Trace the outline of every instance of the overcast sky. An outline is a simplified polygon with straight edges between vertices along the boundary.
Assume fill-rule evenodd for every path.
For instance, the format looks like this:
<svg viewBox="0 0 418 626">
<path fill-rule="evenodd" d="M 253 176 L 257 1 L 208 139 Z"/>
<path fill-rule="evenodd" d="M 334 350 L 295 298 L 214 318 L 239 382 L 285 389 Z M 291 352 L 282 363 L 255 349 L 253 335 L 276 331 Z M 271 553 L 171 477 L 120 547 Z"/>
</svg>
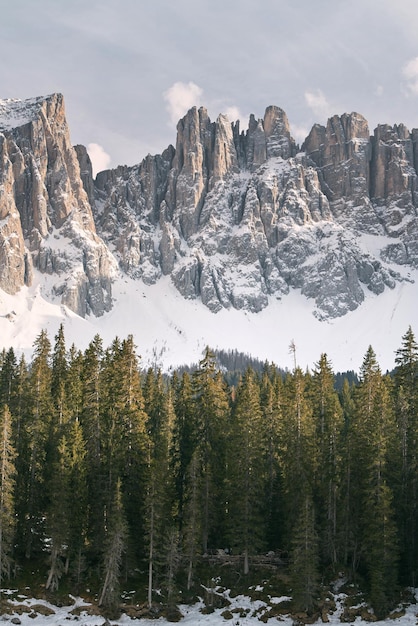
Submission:
<svg viewBox="0 0 418 626">
<path fill-rule="evenodd" d="M 33 97 L 58 92 L 64 95 L 72 142 L 87 145 L 97 169 L 140 162 L 147 153 L 158 154 L 171 143 L 175 145 L 177 120 L 193 105 L 206 106 L 213 121 L 219 113 L 227 113 L 231 120 L 240 119 L 245 128 L 250 112 L 261 118 L 267 106 L 274 104 L 284 109 L 289 118 L 293 134 L 300 144 L 315 122 L 324 123 L 330 115 L 356 111 L 365 115 L 372 132 L 378 123 L 405 123 L 409 128 L 418 127 L 418 0 L 0 0 L 0 99 Z"/>
</svg>

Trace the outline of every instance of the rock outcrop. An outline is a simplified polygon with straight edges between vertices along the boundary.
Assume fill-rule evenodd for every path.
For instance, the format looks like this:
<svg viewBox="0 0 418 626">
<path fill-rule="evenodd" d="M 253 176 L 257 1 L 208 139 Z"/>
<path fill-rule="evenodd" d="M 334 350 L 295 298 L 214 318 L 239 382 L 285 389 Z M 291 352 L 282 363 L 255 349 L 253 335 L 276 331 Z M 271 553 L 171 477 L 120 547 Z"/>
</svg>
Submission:
<svg viewBox="0 0 418 626">
<path fill-rule="evenodd" d="M 358 112 L 331 117 L 325 126 L 314 125 L 300 150 L 292 138 L 285 111 L 270 105 L 260 120 L 251 114 L 247 130 L 241 132 L 239 122 L 231 122 L 222 114 L 212 123 L 205 108 L 192 108 L 178 124 L 176 143 L 157 156 L 148 155 L 139 165 L 103 171 L 93 180 L 90 159 L 84 146 L 71 147 L 62 96 L 56 95 L 29 101 L 0 101 L 0 287 L 11 294 L 40 274 L 53 276 L 49 294 L 81 315 L 100 315 L 111 308 L 111 283 L 117 269 L 135 279 L 151 285 L 167 274 L 184 298 L 199 298 L 213 312 L 232 307 L 257 312 L 267 306 L 271 298 L 282 298 L 295 288 L 316 303 L 316 315 L 322 319 L 343 315 L 361 305 L 368 290 L 377 295 L 408 277 L 402 266 L 418 267 L 417 167 L 418 161 L 418 130 L 409 131 L 403 126 L 378 126 L 371 137 L 367 122 Z"/>
<path fill-rule="evenodd" d="M 140 165 L 101 173 L 96 180 L 97 226 L 102 237 L 114 245 L 122 268 L 132 276 L 153 284 L 163 274 L 169 274 L 180 293 L 187 298 L 199 298 L 214 312 L 230 307 L 259 311 L 267 305 L 270 297 L 281 298 L 294 288 L 316 301 L 318 318 L 335 317 L 354 309 L 364 300 L 366 288 L 377 294 L 393 286 L 401 277 L 386 260 L 403 257 L 397 247 L 406 245 L 397 240 L 380 257 L 368 250 L 364 235 L 391 235 L 387 214 L 383 215 L 371 190 L 377 186 L 377 140 L 370 137 L 366 119 L 355 113 L 332 117 L 325 128 L 315 124 L 300 152 L 291 136 L 286 115 L 280 108 L 267 107 L 263 120 L 250 116 L 248 131 L 240 132 L 238 122 L 230 123 L 224 115 L 212 124 L 205 109 L 191 109 L 178 125 L 176 148 L 171 147 L 161 156 L 146 158 Z M 390 167 L 406 170 L 412 178 L 404 185 L 412 190 L 415 170 L 404 164 L 403 151 L 384 156 L 391 165 L 379 170 L 390 180 Z M 395 196 L 398 201 L 403 192 L 398 180 Z M 407 154 L 414 155 L 412 139 Z M 384 201 L 389 201 L 389 194 L 385 192 Z"/>
<path fill-rule="evenodd" d="M 63 304 L 82 316 L 91 313 L 98 316 L 111 308 L 111 280 L 116 265 L 105 244 L 97 235 L 88 196 L 83 185 L 77 153 L 71 145 L 62 95 L 55 94 L 45 98 L 37 98 L 24 101 L 0 101 L 0 147 L 1 153 L 0 176 L 0 236 L 5 257 L 0 275 L 0 287 L 10 293 L 14 293 L 22 286 L 32 282 L 32 267 L 43 273 L 56 275 L 51 295 L 59 298 Z"/>
</svg>

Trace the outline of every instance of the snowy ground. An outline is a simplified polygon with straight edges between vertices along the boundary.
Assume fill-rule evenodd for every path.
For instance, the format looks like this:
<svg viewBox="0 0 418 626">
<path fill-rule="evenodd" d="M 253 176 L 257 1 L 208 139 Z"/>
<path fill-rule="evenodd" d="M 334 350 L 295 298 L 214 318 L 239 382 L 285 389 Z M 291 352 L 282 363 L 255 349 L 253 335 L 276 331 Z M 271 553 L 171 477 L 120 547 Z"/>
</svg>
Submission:
<svg viewBox="0 0 418 626">
<path fill-rule="evenodd" d="M 285 597 L 270 597 L 268 606 L 264 601 L 258 600 L 252 601 L 249 597 L 241 595 L 230 599 L 228 592 L 224 593 L 231 603 L 226 609 L 232 613 L 233 618 L 226 619 L 222 614 L 226 608 L 217 609 L 211 614 L 202 614 L 200 610 L 204 605 L 200 602 L 192 606 L 181 605 L 180 609 L 183 615 L 181 624 L 192 626 L 196 625 L 219 626 L 229 623 L 242 626 L 253 626 L 262 624 L 260 619 L 266 611 L 272 607 L 276 607 L 289 598 Z M 85 611 L 77 615 L 77 607 L 86 606 L 86 602 L 79 598 L 74 598 L 73 604 L 69 606 L 57 607 L 41 600 L 30 599 L 19 595 L 13 602 L 16 606 L 25 607 L 28 612 L 19 611 L 11 615 L 5 615 L 0 618 L 4 621 L 10 621 L 14 618 L 19 619 L 22 626 L 42 626 L 63 625 L 69 622 L 74 621 L 83 626 L 92 626 L 101 625 L 106 621 L 102 616 L 90 615 Z M 415 626 L 417 622 L 417 605 L 411 605 L 406 608 L 404 615 L 379 622 L 374 622 L 377 626 L 390 623 L 394 626 Z M 343 609 L 343 605 L 346 595 L 336 591 L 334 598 L 336 609 L 333 614 L 329 614 L 329 624 L 341 624 L 340 617 Z M 292 626 L 292 618 L 286 615 L 268 618 L 267 624 L 274 624 L 278 620 L 285 626 Z M 141 618 L 140 623 L 144 626 L 153 626 L 170 623 L 162 617 L 157 620 Z M 110 624 L 117 624 L 121 625 L 132 624 L 138 621 L 132 619 L 126 615 L 122 615 L 118 620 L 110 620 Z M 42 615 L 38 612 L 40 604 L 50 610 L 51 615 Z M 357 616 L 355 624 L 363 624 L 362 620 Z M 2 594 L 9 593 L 4 589 Z"/>
<path fill-rule="evenodd" d="M 302 368 L 312 368 L 322 353 L 326 352 L 336 371 L 359 370 L 368 346 L 372 344 L 383 372 L 394 367 L 395 351 L 401 346 L 401 339 L 410 325 L 417 336 L 418 284 L 418 271 L 411 272 L 409 277 L 416 282 L 402 282 L 378 296 L 368 292 L 364 303 L 356 310 L 340 318 L 321 322 L 315 318 L 313 304 L 295 290 L 279 301 L 272 298 L 269 306 L 259 313 L 253 314 L 232 309 L 213 314 L 198 300 L 185 300 L 176 290 L 167 276 L 151 287 L 124 277 L 116 282 L 113 289 L 115 302 L 112 310 L 100 318 L 90 317 L 83 320 L 64 307 L 47 300 L 43 294 L 48 290 L 39 283 L 30 288 L 24 288 L 15 296 L 9 296 L 0 290 L 0 348 L 12 346 L 16 351 L 31 355 L 33 342 L 41 329 L 46 329 L 52 342 L 60 323 L 64 322 L 67 345 L 73 343 L 83 351 L 96 333 L 100 333 L 106 348 L 117 335 L 123 339 L 129 334 L 133 335 L 144 366 L 156 364 L 165 369 L 197 362 L 206 346 L 223 349 L 236 349 L 284 367 L 293 368 L 293 357 L 289 351 L 290 341 L 295 341 L 297 361 Z"/>
</svg>

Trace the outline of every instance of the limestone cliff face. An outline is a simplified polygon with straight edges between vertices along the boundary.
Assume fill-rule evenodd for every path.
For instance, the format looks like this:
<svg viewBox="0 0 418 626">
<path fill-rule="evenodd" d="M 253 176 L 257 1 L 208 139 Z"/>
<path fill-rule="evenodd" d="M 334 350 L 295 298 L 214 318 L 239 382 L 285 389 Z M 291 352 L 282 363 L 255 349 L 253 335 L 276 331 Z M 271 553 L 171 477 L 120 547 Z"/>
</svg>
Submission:
<svg viewBox="0 0 418 626">
<path fill-rule="evenodd" d="M 89 313 L 100 315 L 111 307 L 111 277 L 114 270 L 114 262 L 102 240 L 97 236 L 90 203 L 82 182 L 77 154 L 71 145 L 62 95 L 55 94 L 45 98 L 37 98 L 24 101 L 0 101 L 0 144 L 1 148 L 0 181 L 0 212 L 3 218 L 0 228 L 0 237 L 10 249 L 0 277 L 0 287 L 9 292 L 16 292 L 22 285 L 31 283 L 32 266 L 44 273 L 57 274 L 52 296 L 58 296 L 63 304 L 83 316 Z"/>
<path fill-rule="evenodd" d="M 292 138 L 285 111 L 270 105 L 261 119 L 251 115 L 246 131 L 222 114 L 212 123 L 205 108 L 192 108 L 178 124 L 175 146 L 132 167 L 122 166 L 99 173 L 93 181 L 90 159 L 84 146 L 71 147 L 62 96 L 55 95 L 26 101 L 0 101 L 0 288 L 12 293 L 31 282 L 37 271 L 52 277 L 49 295 L 78 313 L 100 315 L 111 308 L 111 282 L 116 270 L 151 285 L 167 274 L 185 298 L 198 298 L 213 312 L 232 307 L 257 312 L 267 306 L 271 298 L 283 298 L 294 288 L 316 303 L 316 315 L 322 319 L 343 315 L 361 304 L 368 290 L 377 295 L 409 277 L 403 266 L 418 267 L 418 195 L 417 190 L 418 130 L 409 131 L 403 126 L 379 125 L 371 136 L 366 120 L 358 112 L 331 117 L 325 126 L 314 125 L 300 150 Z"/>
<path fill-rule="evenodd" d="M 247 132 L 240 132 L 238 123 L 231 123 L 222 115 L 212 124 L 205 109 L 194 108 L 178 123 L 176 149 L 170 147 L 162 156 L 148 157 L 139 166 L 100 173 L 96 182 L 98 228 L 104 239 L 114 244 L 122 267 L 132 276 L 153 284 L 163 274 L 169 274 L 179 291 L 187 298 L 200 298 L 213 312 L 230 306 L 258 312 L 267 305 L 270 297 L 282 298 L 294 287 L 316 301 L 318 317 L 335 317 L 356 308 L 365 298 L 364 287 L 378 294 L 402 278 L 384 261 L 397 253 L 394 247 L 379 258 L 364 249 L 359 233 L 379 235 L 388 234 L 388 229 L 371 193 L 375 179 L 375 148 L 365 119 L 357 113 L 331 117 L 326 127 L 314 126 L 300 153 L 291 136 L 286 115 L 279 107 L 270 106 L 261 120 L 251 115 Z M 393 154 L 387 157 L 395 170 L 394 160 L 402 157 Z M 129 225 L 130 236 L 126 236 L 125 223 Z"/>
<path fill-rule="evenodd" d="M 418 130 L 409 131 L 404 125 L 379 125 L 370 137 L 365 119 L 357 113 L 330 118 L 326 127 L 315 125 L 302 147 L 317 169 L 322 189 L 329 200 L 333 217 L 346 226 L 367 233 L 387 235 L 395 240 L 382 249 L 381 257 L 386 261 L 418 267 L 417 182 L 417 150 Z"/>
</svg>

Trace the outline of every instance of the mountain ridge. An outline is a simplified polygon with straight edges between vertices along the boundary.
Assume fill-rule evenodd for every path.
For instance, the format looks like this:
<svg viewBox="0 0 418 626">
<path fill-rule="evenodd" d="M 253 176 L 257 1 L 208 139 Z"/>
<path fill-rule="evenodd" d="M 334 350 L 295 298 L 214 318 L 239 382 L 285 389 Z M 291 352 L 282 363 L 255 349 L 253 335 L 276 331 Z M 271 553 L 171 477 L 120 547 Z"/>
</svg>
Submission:
<svg viewBox="0 0 418 626">
<path fill-rule="evenodd" d="M 122 166 L 101 172 L 93 179 L 90 159 L 84 146 L 71 146 L 63 96 L 57 94 L 23 101 L 0 101 L 0 288 L 7 294 L 16 295 L 23 287 L 61 308 L 57 316 L 71 317 L 70 310 L 88 321 L 108 316 L 118 304 L 120 285 L 129 278 L 137 291 L 170 280 L 183 300 L 201 302 L 212 313 L 237 310 L 256 316 L 277 301 L 285 311 L 291 292 L 302 294 L 301 304 L 322 322 L 331 322 L 352 313 L 370 299 L 387 293 L 395 311 L 402 284 L 412 289 L 418 264 L 417 174 L 418 130 L 408 131 L 404 125 L 379 125 L 371 136 L 366 119 L 356 112 L 330 118 L 325 126 L 315 124 L 300 149 L 292 138 L 286 113 L 277 106 L 268 106 L 262 119 L 251 115 L 247 131 L 221 114 L 213 123 L 204 108 L 193 107 L 178 123 L 176 146 L 170 146 L 160 155 L 148 156 L 135 166 Z M 131 305 L 140 308 L 144 305 L 139 296 Z M 218 314 L 212 324 L 221 323 Z"/>
</svg>

